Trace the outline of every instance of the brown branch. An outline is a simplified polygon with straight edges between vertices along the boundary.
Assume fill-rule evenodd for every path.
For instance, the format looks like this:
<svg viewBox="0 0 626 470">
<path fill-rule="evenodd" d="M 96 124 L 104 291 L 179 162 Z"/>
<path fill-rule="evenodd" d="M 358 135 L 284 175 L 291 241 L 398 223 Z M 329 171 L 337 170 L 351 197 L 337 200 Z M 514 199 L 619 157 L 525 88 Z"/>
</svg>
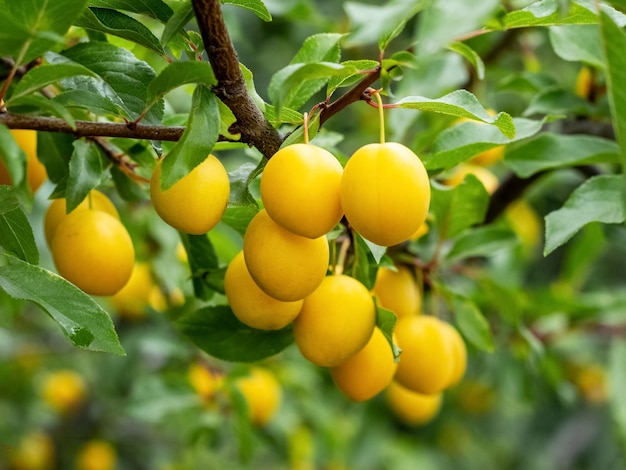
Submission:
<svg viewBox="0 0 626 470">
<path fill-rule="evenodd" d="M 219 0 L 192 0 L 193 7 L 202 38 L 212 67 L 218 82 L 213 90 L 216 95 L 233 113 L 237 120 L 228 131 L 234 134 L 241 133 L 241 141 L 255 147 L 267 158 L 271 157 L 279 148 L 283 139 L 276 129 L 269 122 L 247 92 L 245 81 L 239 66 L 239 61 L 224 21 Z"/>
</svg>

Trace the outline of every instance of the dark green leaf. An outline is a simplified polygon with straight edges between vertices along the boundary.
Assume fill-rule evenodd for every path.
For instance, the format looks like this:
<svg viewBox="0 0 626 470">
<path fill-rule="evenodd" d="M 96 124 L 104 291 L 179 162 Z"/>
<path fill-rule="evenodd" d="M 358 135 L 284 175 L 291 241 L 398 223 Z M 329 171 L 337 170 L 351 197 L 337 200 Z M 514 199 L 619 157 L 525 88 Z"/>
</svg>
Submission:
<svg viewBox="0 0 626 470">
<path fill-rule="evenodd" d="M 230 187 L 229 206 L 248 206 L 259 207 L 249 190 L 250 183 L 261 174 L 268 160 L 264 158 L 256 164 L 250 162 L 240 165 L 237 169 L 230 172 L 229 177 Z"/>
<path fill-rule="evenodd" d="M 167 4 L 161 0 L 88 0 L 88 5 L 91 7 L 105 8 L 126 11 L 147 16 L 158 20 L 165 23 L 169 20 L 173 13 L 172 9 Z"/>
<path fill-rule="evenodd" d="M 120 170 L 118 166 L 114 165 L 110 170 L 113 181 L 117 192 L 122 199 L 126 201 L 135 202 L 145 201 L 150 198 L 146 191 L 135 181 L 133 181 L 130 177 Z"/>
<path fill-rule="evenodd" d="M 185 84 L 192 83 L 201 83 L 210 86 L 217 84 L 212 68 L 208 62 L 196 62 L 189 61 L 185 62 L 175 62 L 170 64 L 157 75 L 148 87 L 146 100 L 149 107 L 157 102 L 170 91 Z"/>
<path fill-rule="evenodd" d="M 262 0 L 219 0 L 224 4 L 230 4 L 238 6 L 246 9 L 252 12 L 264 21 L 268 22 L 272 20 L 271 14 L 267 8 Z"/>
<path fill-rule="evenodd" d="M 29 263 L 36 264 L 39 262 L 39 253 L 35 241 L 32 229 L 25 214 L 19 205 L 17 198 L 15 196 L 13 188 L 9 186 L 0 185 L 0 245 L 8 252 Z"/>
<path fill-rule="evenodd" d="M 364 238 L 355 232 L 353 232 L 353 237 L 354 255 L 352 263 L 350 275 L 362 283 L 370 291 L 373 287 L 375 282 L 378 265 L 371 251 Z"/>
<path fill-rule="evenodd" d="M 19 114 L 23 114 L 30 113 L 33 109 L 37 114 L 46 115 L 50 115 L 58 117 L 62 119 L 73 129 L 75 129 L 75 120 L 70 111 L 58 101 L 49 99 L 38 95 L 29 95 L 18 98 L 11 99 L 11 105 L 8 107 L 9 111 Z M 25 110 L 24 112 L 20 112 L 20 110 Z"/>
<path fill-rule="evenodd" d="M 393 334 L 397 321 L 397 317 L 395 313 L 376 304 L 376 326 L 380 329 L 390 346 L 394 359 L 397 361 L 401 353 L 401 349 L 393 342 Z"/>
<path fill-rule="evenodd" d="M 197 298 L 204 300 L 210 299 L 214 295 L 214 290 L 204 280 L 205 275 L 218 267 L 218 259 L 213 246 L 207 235 L 191 235 L 180 232 L 181 240 L 186 251 L 193 282 L 194 294 Z"/>
<path fill-rule="evenodd" d="M 45 310 L 60 327 L 69 340 L 77 347 L 95 351 L 102 351 L 122 355 L 126 354 L 120 343 L 111 318 L 93 299 L 75 286 L 59 276 L 38 266 L 30 264 L 13 257 L 4 255 L 8 263 L 0 268 L 0 287 L 10 296 L 14 298 L 33 302 Z"/>
<path fill-rule="evenodd" d="M 182 32 L 184 28 L 194 17 L 193 5 L 189 2 L 181 5 L 170 18 L 166 24 L 161 37 L 161 44 L 165 46 L 180 32 Z"/>
<path fill-rule="evenodd" d="M 623 176 L 614 175 L 601 175 L 589 179 L 575 189 L 561 209 L 551 212 L 545 217 L 546 223 L 546 240 L 543 255 L 547 255 L 566 242 L 585 225 L 592 222 L 599 222 L 607 224 L 623 223 L 625 218 L 623 198 L 624 184 Z"/>
<path fill-rule="evenodd" d="M 65 108 L 81 108 L 98 115 L 108 115 L 130 117 L 128 113 L 124 110 L 124 107 L 120 100 L 119 105 L 107 96 L 103 96 L 96 91 L 76 89 L 64 92 L 54 97 L 52 101 Z M 113 91 L 107 88 L 109 90 L 115 95 Z M 115 96 L 116 100 L 120 99 Z"/>
<path fill-rule="evenodd" d="M 96 76 L 92 71 L 78 64 L 55 64 L 44 66 L 36 67 L 32 69 L 19 80 L 10 98 L 7 102 L 7 105 L 11 105 L 14 99 L 33 93 L 64 78 L 80 75 Z"/>
<path fill-rule="evenodd" d="M 602 44 L 599 27 L 595 25 L 576 25 L 558 26 L 550 27 L 549 33 L 552 46 L 557 55 L 565 60 L 579 62 L 584 62 L 600 68 L 604 67 L 604 55 L 602 49 Z"/>
<path fill-rule="evenodd" d="M 349 87 L 363 80 L 367 76 L 364 72 L 376 70 L 379 64 L 377 61 L 371 60 L 349 60 L 341 63 L 345 68 L 346 66 L 344 73 L 331 77 L 328 82 L 326 95 L 328 97 L 332 95 L 337 88 L 344 87 Z"/>
<path fill-rule="evenodd" d="M 252 218 L 258 213 L 259 209 L 258 205 L 256 206 L 251 205 L 241 206 L 231 206 L 229 205 L 222 217 L 221 222 L 236 230 L 239 234 L 243 236 Z"/>
<path fill-rule="evenodd" d="M 499 250 L 510 247 L 517 242 L 517 237 L 511 230 L 488 226 L 471 229 L 455 239 L 450 251 L 446 255 L 447 259 L 452 260 L 468 257 L 483 256 L 489 256 L 497 253 Z"/>
<path fill-rule="evenodd" d="M 452 300 L 451 308 L 459 329 L 463 336 L 469 340 L 474 346 L 483 351 L 494 352 L 494 345 L 492 335 L 489 324 L 476 305 L 470 300 L 455 295 Z"/>
<path fill-rule="evenodd" d="M 107 161 L 99 149 L 94 143 L 81 140 L 74 141 L 74 151 L 72 154 L 69 165 L 69 176 L 66 189 L 66 200 L 68 213 L 73 210 L 82 202 L 92 189 L 96 187 L 102 182 Z"/>
<path fill-rule="evenodd" d="M 214 307 L 207 307 L 182 317 L 176 323 L 179 329 L 197 346 L 212 356 L 221 360 L 237 362 L 254 362 L 279 353 L 293 342 L 293 332 L 290 326 L 280 330 L 266 331 L 251 328 L 240 322 L 234 315 L 228 306 L 218 306 Z"/>
<path fill-rule="evenodd" d="M 195 89 L 192 99 L 192 107 L 189 117 L 188 124 L 181 138 L 163 161 L 161 177 L 161 186 L 164 191 L 192 171 L 195 167 L 204 161 L 211 152 L 219 136 L 219 124 L 220 120 L 217 99 L 207 86 L 199 85 Z"/>
<path fill-rule="evenodd" d="M 165 54 L 159 41 L 148 28 L 138 21 L 131 17 L 118 11 L 106 8 L 100 8 L 92 7 L 85 10 L 81 16 L 75 22 L 76 26 L 116 36 L 139 44 L 160 54 Z"/>
<path fill-rule="evenodd" d="M 58 184 L 66 181 L 69 177 L 69 162 L 74 151 L 73 145 L 75 140 L 73 136 L 66 134 L 46 132 L 38 132 L 38 139 L 37 144 L 38 148 L 45 148 L 46 152 L 40 152 L 38 157 L 46 168 L 48 177 L 53 183 Z"/>
</svg>

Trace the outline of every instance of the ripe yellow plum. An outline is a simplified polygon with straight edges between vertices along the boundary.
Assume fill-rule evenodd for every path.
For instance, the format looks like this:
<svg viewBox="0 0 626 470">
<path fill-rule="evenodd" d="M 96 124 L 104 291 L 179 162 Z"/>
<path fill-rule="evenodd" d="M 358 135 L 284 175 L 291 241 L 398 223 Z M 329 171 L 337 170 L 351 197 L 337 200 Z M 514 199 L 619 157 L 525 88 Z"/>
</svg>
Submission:
<svg viewBox="0 0 626 470">
<path fill-rule="evenodd" d="M 106 441 L 98 439 L 92 439 L 84 444 L 79 451 L 76 461 L 76 470 L 114 470 L 117 466 L 117 453 L 114 446 L 110 443 Z"/>
<path fill-rule="evenodd" d="M 25 130 L 11 129 L 10 131 L 18 146 L 23 150 L 27 157 L 26 166 L 26 177 L 28 185 L 31 191 L 34 192 L 40 187 L 47 178 L 47 173 L 44 165 L 37 159 L 37 133 L 33 130 Z M 11 177 L 4 163 L 0 159 L 0 184 L 11 185 L 12 181 Z"/>
<path fill-rule="evenodd" d="M 444 332 L 448 336 L 453 348 L 453 366 L 448 387 L 454 386 L 460 382 L 466 372 L 467 366 L 467 349 L 464 341 L 457 329 L 449 323 L 441 321 L 441 326 Z"/>
<path fill-rule="evenodd" d="M 253 328 L 265 330 L 275 330 L 280 329 L 290 324 L 300 311 L 303 301 L 299 300 L 290 302 L 283 302 L 268 295 L 256 284 L 248 271 L 242 250 L 230 262 L 226 271 L 224 281 L 225 292 L 232 310 L 236 317 L 243 323 Z"/>
<path fill-rule="evenodd" d="M 9 457 L 11 464 L 11 469 L 18 470 L 53 470 L 56 454 L 53 440 L 49 435 L 42 431 L 34 431 L 22 437 L 17 446 L 9 451 Z"/>
<path fill-rule="evenodd" d="M 73 370 L 58 370 L 48 375 L 43 382 L 41 391 L 43 399 L 51 408 L 62 414 L 67 414 L 77 409 L 84 401 L 86 394 L 86 384 L 82 376 Z"/>
<path fill-rule="evenodd" d="M 469 163 L 462 163 L 455 168 L 449 176 L 442 181 L 444 185 L 453 187 L 462 183 L 467 175 L 474 175 L 483 185 L 486 191 L 491 194 L 499 187 L 499 179 L 490 171 L 484 167 Z"/>
<path fill-rule="evenodd" d="M 421 294 L 415 278 L 408 267 L 399 264 L 396 271 L 390 268 L 382 267 L 378 269 L 375 283 L 372 292 L 376 298 L 379 305 L 384 308 L 393 311 L 398 317 L 402 317 L 420 313 L 421 309 Z"/>
<path fill-rule="evenodd" d="M 282 396 L 281 386 L 273 373 L 266 369 L 259 367 L 253 367 L 250 371 L 249 375 L 239 378 L 235 381 L 235 385 L 239 390 L 247 403 L 249 416 L 252 423 L 261 426 L 265 425 L 270 422 L 279 408 L 281 402 Z"/>
<path fill-rule="evenodd" d="M 342 207 L 348 221 L 357 232 L 373 243 L 384 246 L 394 245 L 409 239 L 423 223 L 428 213 L 431 193 L 428 175 L 420 159 L 410 149 L 399 143 L 377 143 L 363 146 L 352 155 L 345 167 L 342 178 L 340 191 Z"/>
<path fill-rule="evenodd" d="M 398 420 L 408 426 L 417 426 L 426 424 L 434 419 L 437 415 L 441 407 L 442 399 L 442 394 L 440 393 L 430 395 L 418 393 L 404 387 L 394 380 L 387 389 L 385 396 L 387 402 L 392 412 Z"/>
<path fill-rule="evenodd" d="M 310 295 L 305 297 L 301 311 L 294 321 L 294 336 L 295 342 L 303 356 L 315 364 L 324 367 L 334 367 L 340 365 L 365 346 L 371 337 L 374 330 L 376 319 L 375 305 L 367 288 L 357 280 L 345 275 L 333 275 L 325 278 L 318 288 Z"/>
<path fill-rule="evenodd" d="M 214 155 L 209 155 L 204 161 L 166 190 L 162 190 L 160 185 L 163 160 L 159 160 L 152 174 L 150 185 L 151 200 L 158 215 L 167 223 L 178 230 L 186 233 L 200 235 L 208 232 L 219 222 L 226 209 L 230 193 L 230 185 L 227 171 L 219 160 Z"/>
<path fill-rule="evenodd" d="M 331 369 L 331 375 L 338 388 L 351 399 L 358 402 L 368 400 L 382 391 L 392 382 L 397 366 L 390 345 L 380 329 L 376 327 L 369 341 L 364 347 L 341 364 Z"/>
<path fill-rule="evenodd" d="M 343 214 L 341 207 L 339 192 L 343 168 L 336 158 L 328 151 L 315 145 L 298 143 L 282 148 L 271 157 L 263 171 L 260 183 L 260 194 L 266 211 L 275 222 L 294 233 L 309 238 L 317 238 L 329 232 L 340 220 Z"/>
<path fill-rule="evenodd" d="M 323 280 L 327 272 L 329 260 L 329 246 L 325 235 L 315 239 L 299 236 L 276 224 L 269 216 L 265 210 L 260 210 L 248 225 L 243 242 L 244 259 L 249 272 L 255 282 L 262 290 L 275 299 L 287 302 L 301 300 L 315 290 Z"/>
<path fill-rule="evenodd" d="M 130 278 L 123 288 L 116 293 L 111 297 L 111 301 L 117 312 L 124 317 L 134 320 L 140 319 L 144 316 L 146 309 L 150 303 L 150 299 L 153 294 L 153 289 L 157 287 L 153 278 L 150 266 L 147 262 L 137 262 L 133 268 Z"/>
</svg>

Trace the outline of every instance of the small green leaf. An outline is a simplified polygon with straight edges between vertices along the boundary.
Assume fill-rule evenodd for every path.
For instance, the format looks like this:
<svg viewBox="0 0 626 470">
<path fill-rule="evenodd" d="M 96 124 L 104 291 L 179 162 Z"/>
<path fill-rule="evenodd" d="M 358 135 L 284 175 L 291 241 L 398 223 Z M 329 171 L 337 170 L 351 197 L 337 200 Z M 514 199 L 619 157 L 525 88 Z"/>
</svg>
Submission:
<svg viewBox="0 0 626 470">
<path fill-rule="evenodd" d="M 156 103 L 169 92 L 174 89 L 185 84 L 194 83 L 201 83 L 210 86 L 217 84 L 212 68 L 208 62 L 190 61 L 184 62 L 175 62 L 170 64 L 157 75 L 148 86 L 146 101 L 148 107 Z"/>
<path fill-rule="evenodd" d="M 493 339 L 489 324 L 477 306 L 470 300 L 455 295 L 452 300 L 451 308 L 460 331 L 466 339 L 479 349 L 488 352 L 494 352 L 494 347 Z"/>
<path fill-rule="evenodd" d="M 624 222 L 625 216 L 623 198 L 624 184 L 622 175 L 600 175 L 587 180 L 574 190 L 561 209 L 551 212 L 545 217 L 546 225 L 546 240 L 544 250 L 544 257 L 565 243 L 586 224 L 593 222 L 599 222 L 607 224 L 616 224 Z"/>
<path fill-rule="evenodd" d="M 55 184 L 65 183 L 69 177 L 69 162 L 74 151 L 74 136 L 60 133 L 44 132 L 39 131 L 37 137 L 37 147 L 47 149 L 37 156 L 46 168 L 48 178 Z"/>
<path fill-rule="evenodd" d="M 476 75 L 480 80 L 484 80 L 484 74 L 485 68 L 484 63 L 478 53 L 473 49 L 466 44 L 461 42 L 452 42 L 447 47 L 448 49 L 459 54 L 465 58 L 472 65 L 476 71 Z"/>
<path fill-rule="evenodd" d="M 147 16 L 158 20 L 165 23 L 169 20 L 173 13 L 172 9 L 167 4 L 161 0 L 88 0 L 88 5 L 91 7 L 96 7 L 120 10 Z"/>
<path fill-rule="evenodd" d="M 102 95 L 96 91 L 83 90 L 79 89 L 64 91 L 50 100 L 66 108 L 81 108 L 100 116 L 105 115 L 122 116 L 126 118 L 130 118 L 129 113 L 124 110 L 124 105 L 120 102 L 119 106 L 110 98 Z"/>
<path fill-rule="evenodd" d="M 559 2 L 556 0 L 540 0 L 521 10 L 513 11 L 507 14 L 503 20 L 504 29 L 533 27 L 538 26 L 549 26 L 573 24 L 594 24 L 598 23 L 598 15 L 596 11 L 594 3 L 581 0 L 571 2 L 569 10 L 564 14 L 559 10 Z M 605 5 L 601 5 L 602 10 L 616 20 L 623 26 L 626 21 L 626 16 L 614 9 Z"/>
<path fill-rule="evenodd" d="M 509 114 L 501 112 L 492 117 L 483 107 L 472 93 L 462 89 L 463 90 L 457 90 L 438 99 L 433 99 L 417 96 L 412 96 L 406 97 L 396 103 L 396 107 L 427 111 L 439 113 L 457 117 L 473 119 L 482 122 L 495 125 L 501 131 L 503 135 L 510 139 L 514 138 L 516 132 L 513 120 Z"/>
<path fill-rule="evenodd" d="M 181 317 L 176 323 L 179 329 L 197 346 L 213 357 L 226 361 L 241 362 L 254 362 L 275 355 L 293 343 L 293 332 L 290 326 L 280 330 L 268 331 L 251 328 L 240 322 L 234 315 L 228 306 L 217 306 L 215 307 L 206 307 Z"/>
<path fill-rule="evenodd" d="M 598 25 L 576 25 L 558 26 L 550 27 L 549 32 L 550 40 L 555 53 L 564 60 L 587 63 L 599 68 L 604 68 L 604 57 L 600 32 Z"/>
<path fill-rule="evenodd" d="M 9 111 L 19 114 L 24 114 L 33 109 L 37 110 L 39 115 L 50 115 L 58 117 L 62 119 L 73 129 L 75 129 L 75 120 L 70 111 L 58 101 L 37 95 L 30 95 L 11 99 L 11 105 L 8 107 Z M 20 112 L 20 109 L 29 111 Z"/>
<path fill-rule="evenodd" d="M 376 279 L 376 275 L 378 267 L 378 263 L 374 258 L 373 254 L 364 238 L 354 231 L 353 234 L 354 256 L 353 258 L 350 275 L 362 283 L 370 291 L 373 287 Z"/>
<path fill-rule="evenodd" d="M 259 207 L 249 190 L 249 186 L 253 180 L 257 178 L 262 172 L 268 160 L 264 158 L 257 164 L 249 162 L 241 165 L 229 174 L 230 188 L 229 205 L 234 206 L 250 206 Z"/>
<path fill-rule="evenodd" d="M 11 95 L 11 98 L 7 101 L 7 105 L 11 105 L 14 99 L 36 92 L 51 84 L 55 83 L 64 78 L 81 75 L 97 76 L 92 71 L 79 64 L 73 64 L 55 64 L 44 66 L 36 67 L 32 69 L 20 79 Z"/>
<path fill-rule="evenodd" d="M 619 160 L 619 148 L 615 142 L 603 138 L 583 135 L 564 135 L 548 133 L 543 133 L 537 137 L 522 143 L 506 153 L 504 162 L 519 176 L 525 178 L 539 172 L 554 168 L 599 162 L 614 162 Z"/>
<path fill-rule="evenodd" d="M 251 205 L 243 206 L 231 206 L 229 205 L 222 217 L 221 221 L 235 230 L 242 236 L 243 236 L 251 220 L 259 211 L 259 207 Z"/>
<path fill-rule="evenodd" d="M 340 47 L 339 43 L 343 35 L 336 33 L 320 33 L 307 38 L 291 61 L 290 64 L 307 63 L 330 62 L 334 63 L 338 61 L 340 57 Z"/>
<path fill-rule="evenodd" d="M 93 299 L 75 286 L 59 276 L 43 268 L 25 262 L 11 256 L 3 255 L 8 263 L 0 267 L 0 287 L 10 296 L 16 299 L 31 301 L 38 305 L 50 315 L 70 341 L 77 347 L 95 351 L 107 352 L 121 355 L 125 355 L 110 317 Z"/>
<path fill-rule="evenodd" d="M 164 46 L 168 44 L 178 33 L 184 32 L 184 28 L 194 17 L 194 12 L 192 2 L 187 3 L 183 3 L 174 13 L 167 22 L 163 31 L 161 38 L 161 44 Z"/>
<path fill-rule="evenodd" d="M 272 20 L 271 14 L 267 8 L 262 0 L 219 0 L 224 4 L 230 4 L 244 8 L 252 12 L 264 21 L 268 22 Z"/>
<path fill-rule="evenodd" d="M 396 361 L 400 358 L 401 350 L 393 341 L 393 334 L 397 321 L 397 317 L 395 313 L 376 304 L 376 326 L 379 328 L 390 345 L 393 356 Z"/>
<path fill-rule="evenodd" d="M 160 54 L 165 54 L 159 41 L 148 28 L 138 21 L 131 17 L 118 11 L 106 8 L 101 8 L 91 7 L 86 9 L 80 17 L 76 20 L 75 25 L 91 30 L 113 35 L 139 44 Z"/>
<path fill-rule="evenodd" d="M 528 117 L 536 115 L 574 116 L 579 115 L 590 115 L 593 111 L 593 105 L 586 100 L 576 95 L 572 92 L 557 87 L 553 88 L 546 88 L 534 95 L 528 106 L 524 111 L 523 115 Z"/>
<path fill-rule="evenodd" d="M 461 258 L 481 256 L 490 256 L 497 253 L 501 249 L 509 248 L 517 242 L 517 237 L 511 230 L 488 226 L 471 229 L 465 232 L 455 239 L 450 251 L 446 255 L 447 260 L 457 260 Z"/>
<path fill-rule="evenodd" d="M 163 161 L 161 177 L 161 186 L 163 190 L 167 189 L 205 160 L 212 150 L 219 136 L 219 109 L 215 95 L 204 85 L 198 85 L 194 91 L 192 99 L 192 107 L 188 124 L 181 138 Z"/>
<path fill-rule="evenodd" d="M 191 235 L 179 232 L 182 243 L 186 251 L 192 278 L 194 294 L 197 298 L 204 300 L 210 299 L 214 295 L 214 290 L 205 282 L 204 277 L 210 272 L 218 268 L 218 259 L 213 246 L 207 235 Z"/>
<path fill-rule="evenodd" d="M 69 176 L 66 189 L 66 200 L 68 213 L 75 209 L 85 198 L 91 190 L 98 186 L 102 181 L 104 174 L 105 168 L 108 163 L 97 146 L 91 142 L 80 140 L 74 141 L 74 151 L 72 154 L 69 165 Z"/>
<path fill-rule="evenodd" d="M 18 145 L 10 131 L 6 126 L 0 124 L 0 161 L 4 164 L 8 171 L 14 187 L 22 188 L 22 193 L 26 188 L 26 164 L 27 158 L 24 152 Z"/>
<path fill-rule="evenodd" d="M 376 70 L 380 64 L 376 61 L 372 60 L 348 60 L 340 63 L 345 67 L 345 72 L 330 78 L 328 82 L 326 96 L 329 97 L 340 87 L 349 87 L 363 80 L 366 76 L 365 72 Z"/>
<path fill-rule="evenodd" d="M 8 252 L 29 263 L 36 264 L 39 262 L 39 253 L 35 241 L 32 229 L 25 214 L 19 205 L 17 198 L 15 196 L 13 188 L 9 186 L 0 185 L 0 245 Z"/>
</svg>

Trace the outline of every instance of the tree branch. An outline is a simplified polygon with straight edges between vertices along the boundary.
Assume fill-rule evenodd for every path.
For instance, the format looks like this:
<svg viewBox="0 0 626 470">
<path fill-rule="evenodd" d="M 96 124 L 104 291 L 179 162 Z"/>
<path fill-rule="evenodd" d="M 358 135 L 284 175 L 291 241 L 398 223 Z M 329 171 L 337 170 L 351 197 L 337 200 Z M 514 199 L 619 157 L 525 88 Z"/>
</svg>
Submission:
<svg viewBox="0 0 626 470">
<path fill-rule="evenodd" d="M 271 157 L 279 148 L 283 139 L 276 129 L 269 122 L 247 92 L 245 81 L 239 66 L 237 54 L 233 46 L 224 21 L 219 0 L 192 0 L 194 11 L 208 57 L 218 82 L 213 90 L 216 95 L 233 113 L 237 120 L 231 127 L 230 131 L 234 134 L 241 133 L 241 141 L 255 147 L 267 158 Z"/>
</svg>

